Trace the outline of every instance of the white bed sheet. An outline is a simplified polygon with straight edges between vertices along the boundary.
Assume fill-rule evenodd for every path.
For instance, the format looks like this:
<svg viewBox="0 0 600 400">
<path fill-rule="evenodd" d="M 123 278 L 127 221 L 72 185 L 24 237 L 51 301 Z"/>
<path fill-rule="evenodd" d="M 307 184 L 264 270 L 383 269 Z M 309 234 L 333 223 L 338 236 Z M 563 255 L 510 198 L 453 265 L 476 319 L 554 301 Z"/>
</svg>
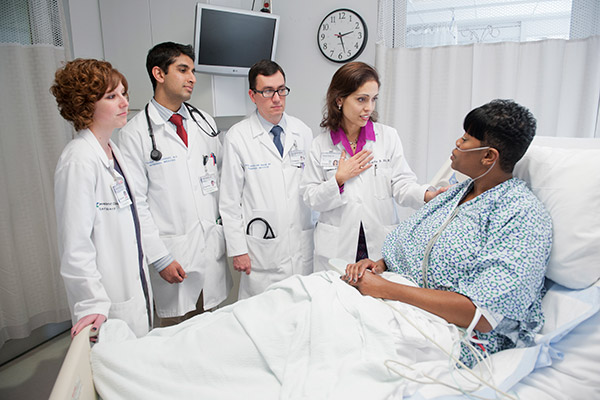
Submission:
<svg viewBox="0 0 600 400">
<path fill-rule="evenodd" d="M 125 324 L 110 321 L 102 327 L 100 343 L 92 349 L 91 360 L 96 388 L 104 400 L 120 399 L 189 398 L 230 399 L 242 395 L 246 399 L 411 399 L 464 398 L 455 391 L 439 385 L 424 385 L 410 383 L 386 368 L 385 360 L 399 360 L 450 383 L 460 382 L 461 387 L 474 387 L 456 375 L 449 375 L 448 359 L 390 307 L 378 300 L 360 295 L 355 289 L 343 283 L 335 272 L 313 274 L 308 277 L 293 277 L 271 287 L 266 294 L 249 299 L 217 311 L 196 317 L 177 326 L 155 330 L 143 339 L 134 339 Z M 493 356 L 494 382 L 504 390 L 508 390 L 533 370 L 551 363 L 560 355 L 556 347 L 565 332 L 598 311 L 600 289 L 559 292 L 556 287 L 545 298 L 545 307 L 571 300 L 575 312 L 562 312 L 550 318 L 545 334 L 539 337 L 539 346 L 502 352 Z M 433 315 L 393 301 L 394 306 L 449 350 L 458 336 L 457 329 Z M 477 393 L 493 397 L 493 391 L 484 389 Z M 536 389 L 524 384 L 518 389 L 524 391 Z M 586 295 L 572 299 L 578 292 Z"/>
</svg>

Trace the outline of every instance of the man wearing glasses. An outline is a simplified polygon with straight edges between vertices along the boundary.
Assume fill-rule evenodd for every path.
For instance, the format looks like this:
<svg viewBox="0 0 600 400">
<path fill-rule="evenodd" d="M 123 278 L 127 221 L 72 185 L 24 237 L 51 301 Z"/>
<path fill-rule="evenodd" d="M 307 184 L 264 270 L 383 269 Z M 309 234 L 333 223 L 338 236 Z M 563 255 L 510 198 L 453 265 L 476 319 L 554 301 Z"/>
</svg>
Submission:
<svg viewBox="0 0 600 400">
<path fill-rule="evenodd" d="M 285 82 L 285 73 L 279 65 L 269 60 L 262 60 L 253 65 L 249 72 L 249 96 L 258 110 L 230 128 L 225 137 L 219 206 L 223 224 L 228 256 L 233 257 L 233 267 L 241 273 L 239 298 L 243 299 L 262 292 L 271 284 L 295 274 L 310 274 L 313 270 L 313 225 L 310 211 L 305 205 L 299 193 L 299 185 L 303 171 L 305 157 L 308 153 L 312 136 L 312 130 L 300 120 L 285 113 L 286 98 L 290 91 Z"/>
</svg>

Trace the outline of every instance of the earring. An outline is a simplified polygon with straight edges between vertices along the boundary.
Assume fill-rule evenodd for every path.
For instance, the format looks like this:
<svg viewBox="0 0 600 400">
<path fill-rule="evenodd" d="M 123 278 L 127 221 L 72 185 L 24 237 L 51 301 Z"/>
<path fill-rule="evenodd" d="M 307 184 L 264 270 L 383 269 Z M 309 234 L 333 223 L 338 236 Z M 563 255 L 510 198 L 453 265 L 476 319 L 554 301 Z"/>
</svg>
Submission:
<svg viewBox="0 0 600 400">
<path fill-rule="evenodd" d="M 338 104 L 338 110 L 341 110 L 342 106 L 341 104 Z"/>
</svg>

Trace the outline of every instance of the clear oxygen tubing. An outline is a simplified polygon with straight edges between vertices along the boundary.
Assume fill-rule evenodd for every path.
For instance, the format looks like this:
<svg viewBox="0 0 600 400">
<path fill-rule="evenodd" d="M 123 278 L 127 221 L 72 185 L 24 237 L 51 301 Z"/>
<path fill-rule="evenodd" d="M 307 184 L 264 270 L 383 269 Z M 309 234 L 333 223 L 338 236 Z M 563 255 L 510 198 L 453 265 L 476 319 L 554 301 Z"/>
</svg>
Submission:
<svg viewBox="0 0 600 400">
<path fill-rule="evenodd" d="M 482 150 L 488 149 L 492 147 L 489 146 L 482 146 L 484 147 L 480 147 L 468 149 L 461 149 L 457 147 L 454 148 L 459 151 L 464 153 L 473 151 Z M 497 160 L 494 160 L 493 164 L 492 164 L 489 169 L 482 174 L 475 178 L 474 179 L 473 177 L 471 182 L 477 181 L 476 180 L 481 178 L 490 172 L 491 170 L 495 165 Z"/>
<path fill-rule="evenodd" d="M 428 382 L 418 380 L 407 376 L 395 369 L 391 364 L 396 364 L 411 370 L 415 369 L 398 361 L 390 359 L 384 361 L 384 365 L 392 372 L 408 380 L 421 384 L 438 384 L 457 391 L 470 397 L 485 400 L 491 400 L 471 393 L 477 390 L 482 386 L 488 387 L 506 399 L 516 400 L 520 397 L 511 395 L 497 387 L 494 382 L 488 382 L 484 377 L 477 374 L 456 357 L 453 353 L 448 351 L 414 323 L 401 311 L 389 303 L 380 298 L 375 298 L 384 304 L 400 315 L 403 319 L 419 332 L 422 336 L 449 357 L 450 366 L 448 367 L 453 371 L 458 371 L 457 365 L 461 367 L 460 371 L 461 375 L 468 379 L 468 375 L 472 376 L 479 384 L 477 388 L 470 390 L 462 389 L 458 383 L 454 386 L 430 376 L 427 374 L 419 371 Z M 483 355 L 470 343 L 471 341 L 467 334 L 464 334 L 460 340 L 455 343 L 455 346 L 464 343 L 469 351 L 473 353 L 478 362 L 482 363 L 488 373 L 492 375 L 492 366 L 488 356 Z M 341 275 L 346 274 L 341 269 L 329 262 L 330 267 Z M 478 320 L 469 324 L 475 326 L 481 315 L 474 314 Z M 459 328 L 463 332 L 465 329 Z"/>
</svg>

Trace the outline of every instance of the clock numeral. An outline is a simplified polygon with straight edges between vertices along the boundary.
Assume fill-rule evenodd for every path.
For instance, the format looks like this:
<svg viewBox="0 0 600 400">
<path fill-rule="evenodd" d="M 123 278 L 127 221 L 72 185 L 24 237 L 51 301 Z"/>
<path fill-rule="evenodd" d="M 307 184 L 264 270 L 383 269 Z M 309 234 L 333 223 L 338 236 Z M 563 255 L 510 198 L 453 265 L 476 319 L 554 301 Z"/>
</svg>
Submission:
<svg viewBox="0 0 600 400">
<path fill-rule="evenodd" d="M 362 39 L 362 32 L 358 32 L 358 39 Z"/>
<path fill-rule="evenodd" d="M 336 23 L 336 18 L 333 14 L 330 19 L 330 22 L 334 24 Z"/>
<path fill-rule="evenodd" d="M 335 50 L 331 50 L 330 52 L 330 56 L 333 57 L 334 51 Z"/>
<path fill-rule="evenodd" d="M 352 51 L 350 50 L 347 51 L 347 55 L 348 57 L 352 56 Z"/>
<path fill-rule="evenodd" d="M 343 58 L 343 54 L 341 53 L 338 54 L 338 59 L 342 60 L 341 59 Z"/>
<path fill-rule="evenodd" d="M 359 29 L 360 27 L 360 26 L 359 22 L 356 22 L 355 27 L 355 29 Z"/>
<path fill-rule="evenodd" d="M 327 43 L 323 43 L 323 50 L 327 50 Z"/>
<path fill-rule="evenodd" d="M 323 33 L 321 33 L 320 38 L 322 40 L 326 39 L 325 38 L 325 34 Z"/>
<path fill-rule="evenodd" d="M 346 19 L 346 14 L 345 12 L 341 12 L 337 15 L 339 15 L 339 19 L 342 20 Z"/>
<path fill-rule="evenodd" d="M 359 46 L 358 42 L 355 42 L 354 46 L 357 50 L 359 47 Z"/>
<path fill-rule="evenodd" d="M 327 24 L 323 24 L 322 29 L 324 31 L 330 30 L 328 29 L 330 28 L 329 24 L 325 23 Z"/>
</svg>

